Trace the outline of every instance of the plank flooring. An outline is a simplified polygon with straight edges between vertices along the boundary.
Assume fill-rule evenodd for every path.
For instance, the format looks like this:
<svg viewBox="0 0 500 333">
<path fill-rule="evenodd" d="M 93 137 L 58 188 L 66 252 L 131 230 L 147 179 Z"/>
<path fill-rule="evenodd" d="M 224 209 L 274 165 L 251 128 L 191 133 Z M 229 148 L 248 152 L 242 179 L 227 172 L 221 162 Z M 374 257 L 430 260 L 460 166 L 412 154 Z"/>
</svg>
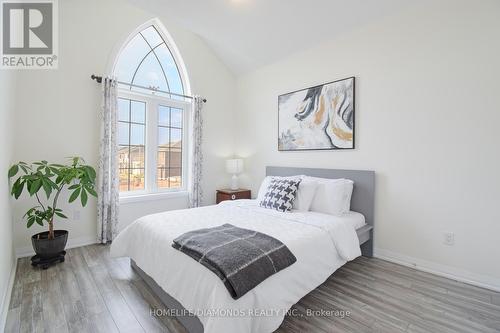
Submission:
<svg viewBox="0 0 500 333">
<path fill-rule="evenodd" d="M 431 332 L 500 332 L 500 293 L 491 291 L 373 258 L 360 257 L 339 269 L 322 285 L 294 305 L 277 332 L 281 333 L 302 332 L 360 332 L 414 333 Z M 151 316 L 152 309 L 163 309 L 163 305 L 144 282 L 130 267 L 128 258 L 109 258 L 109 246 L 91 245 L 69 250 L 64 263 L 43 270 L 30 267 L 29 258 L 19 258 L 5 332 L 157 332 L 185 333 L 184 327 L 174 318 Z"/>
</svg>

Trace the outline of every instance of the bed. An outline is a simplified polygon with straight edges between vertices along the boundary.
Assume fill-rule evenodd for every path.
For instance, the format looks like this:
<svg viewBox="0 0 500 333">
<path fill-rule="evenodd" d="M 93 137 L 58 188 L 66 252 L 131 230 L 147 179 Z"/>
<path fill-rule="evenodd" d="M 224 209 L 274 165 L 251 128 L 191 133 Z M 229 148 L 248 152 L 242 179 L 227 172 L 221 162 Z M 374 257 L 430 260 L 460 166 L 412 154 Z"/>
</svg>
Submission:
<svg viewBox="0 0 500 333">
<path fill-rule="evenodd" d="M 266 175 L 277 176 L 307 175 L 324 178 L 349 178 L 355 183 L 351 201 L 352 214 L 341 218 L 313 212 L 303 212 L 283 213 L 259 207 L 255 200 L 226 201 L 216 206 L 208 206 L 195 209 L 174 211 L 146 216 L 138 220 L 121 232 L 112 245 L 111 252 L 113 256 L 130 256 L 132 266 L 163 302 L 171 315 L 175 315 L 189 332 L 272 332 L 279 327 L 288 309 L 301 298 L 321 284 L 337 269 L 360 254 L 372 256 L 373 238 L 374 171 L 266 167 Z M 172 240 L 185 232 L 202 228 L 217 226 L 228 222 L 239 227 L 255 230 L 274 237 L 284 243 L 297 258 L 297 262 L 263 281 L 248 293 L 236 300 L 231 297 L 218 277 L 201 265 L 184 254 L 172 248 Z"/>
</svg>

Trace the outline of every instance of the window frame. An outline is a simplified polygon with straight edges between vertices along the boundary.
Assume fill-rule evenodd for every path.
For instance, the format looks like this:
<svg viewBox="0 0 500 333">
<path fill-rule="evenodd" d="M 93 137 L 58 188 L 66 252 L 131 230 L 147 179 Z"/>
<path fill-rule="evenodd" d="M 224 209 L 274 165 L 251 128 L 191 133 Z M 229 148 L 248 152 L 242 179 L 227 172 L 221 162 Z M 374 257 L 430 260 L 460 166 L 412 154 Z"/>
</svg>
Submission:
<svg viewBox="0 0 500 333">
<path fill-rule="evenodd" d="M 172 99 L 173 102 L 183 103 L 186 107 L 183 123 L 183 151 L 184 149 L 182 172 L 183 189 L 162 189 L 159 191 L 152 191 L 147 187 L 147 179 L 145 182 L 145 190 L 137 191 L 133 191 L 119 192 L 120 203 L 130 203 L 178 197 L 187 197 L 188 193 L 187 189 L 191 180 L 190 174 L 191 164 L 189 155 L 192 148 L 189 139 L 189 133 L 191 133 L 190 120 L 192 112 L 192 108 L 191 101 L 186 99 L 182 100 Z M 108 59 L 107 67 L 107 71 L 112 77 L 120 57 L 130 41 L 138 34 L 150 26 L 154 27 L 164 41 L 174 60 L 180 75 L 183 86 L 184 94 L 188 96 L 192 95 L 191 84 L 185 62 L 174 40 L 159 18 L 151 18 L 139 26 L 133 31 L 123 37 L 114 47 L 111 55 Z M 132 96 L 146 99 L 147 98 L 162 97 L 143 92 L 139 93 L 127 89 L 123 90 L 118 87 L 118 97 L 129 98 L 128 96 Z M 147 172 L 147 168 L 145 172 L 145 177 L 148 177 Z M 156 169 L 154 175 L 156 178 Z"/>
<path fill-rule="evenodd" d="M 126 98 L 118 97 L 118 99 L 122 99 L 128 101 L 129 107 L 128 117 L 129 117 L 128 121 L 124 121 L 119 119 L 117 120 L 118 124 L 117 132 L 118 134 L 120 130 L 119 123 L 124 123 L 129 125 L 128 129 L 129 133 L 128 138 L 128 145 L 123 145 L 118 142 L 118 150 L 122 146 L 128 147 L 128 158 L 129 162 L 127 167 L 128 181 L 127 187 L 130 188 L 130 174 L 132 169 L 130 164 L 132 159 L 131 152 L 131 146 L 140 146 L 142 145 L 132 145 L 131 138 L 131 130 L 132 132 L 131 126 L 135 124 L 136 125 L 144 125 L 144 142 L 143 144 L 144 154 L 146 154 L 146 128 L 147 124 L 146 122 L 147 116 L 146 101 L 139 98 Z M 140 103 L 144 104 L 144 123 L 138 123 L 132 121 L 132 113 L 131 115 L 132 102 Z M 120 165 L 118 165 L 118 174 L 120 178 Z M 122 191 L 125 192 L 137 192 L 137 189 L 132 191 Z M 145 165 L 145 161 L 144 164 L 144 176 L 146 172 Z"/>
<path fill-rule="evenodd" d="M 138 201 L 147 197 L 152 197 L 148 199 L 176 196 L 182 196 L 187 195 L 188 177 L 188 153 L 189 147 L 188 143 L 189 121 L 191 114 L 191 103 L 185 100 L 167 98 L 167 97 L 155 95 L 154 92 L 147 94 L 126 89 L 118 88 L 117 97 L 132 100 L 140 101 L 146 103 L 145 149 L 145 177 L 144 190 L 119 191 L 120 201 Z M 157 166 L 159 121 L 158 116 L 158 109 L 160 105 L 168 107 L 178 108 L 183 110 L 182 128 L 182 171 L 181 176 L 182 186 L 179 188 L 160 188 L 157 184 L 158 174 Z"/>
</svg>

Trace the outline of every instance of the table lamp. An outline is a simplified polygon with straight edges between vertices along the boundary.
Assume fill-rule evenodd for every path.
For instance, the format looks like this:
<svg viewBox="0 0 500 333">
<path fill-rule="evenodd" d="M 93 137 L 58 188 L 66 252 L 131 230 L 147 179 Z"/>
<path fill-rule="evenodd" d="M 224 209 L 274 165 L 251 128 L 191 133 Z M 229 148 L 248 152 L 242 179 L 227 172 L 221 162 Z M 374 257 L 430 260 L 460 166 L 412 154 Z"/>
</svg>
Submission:
<svg viewBox="0 0 500 333">
<path fill-rule="evenodd" d="M 231 185 L 231 190 L 235 190 L 239 189 L 238 182 L 238 174 L 240 174 L 243 170 L 243 160 L 241 159 L 228 159 L 230 160 L 226 160 L 226 171 L 234 176 L 232 176 Z"/>
</svg>

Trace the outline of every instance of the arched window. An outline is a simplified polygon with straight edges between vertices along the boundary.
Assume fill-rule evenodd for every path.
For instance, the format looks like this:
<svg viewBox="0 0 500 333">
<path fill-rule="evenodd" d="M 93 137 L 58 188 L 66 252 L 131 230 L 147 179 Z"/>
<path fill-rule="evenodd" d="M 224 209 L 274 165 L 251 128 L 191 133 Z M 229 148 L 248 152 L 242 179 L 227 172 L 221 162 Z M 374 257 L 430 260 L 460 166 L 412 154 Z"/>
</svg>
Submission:
<svg viewBox="0 0 500 333">
<path fill-rule="evenodd" d="M 187 162 L 186 153 L 188 114 L 190 105 L 182 95 L 189 92 L 184 66 L 175 46 L 166 33 L 157 25 L 152 23 L 141 27 L 126 43 L 120 52 L 114 66 L 114 75 L 118 81 L 118 139 L 119 149 L 118 156 L 120 191 L 122 196 L 153 193 L 157 192 L 185 190 Z"/>
<path fill-rule="evenodd" d="M 128 83 L 132 85 L 123 87 L 135 91 L 150 93 L 151 92 L 137 86 L 152 88 L 165 92 L 170 92 L 178 94 L 184 94 L 183 82 L 176 62 L 167 44 L 160 34 L 155 26 L 151 25 L 139 32 L 130 40 L 122 51 L 115 67 L 115 75 L 119 81 Z M 171 97 L 164 93 L 158 93 L 165 96 Z"/>
</svg>

